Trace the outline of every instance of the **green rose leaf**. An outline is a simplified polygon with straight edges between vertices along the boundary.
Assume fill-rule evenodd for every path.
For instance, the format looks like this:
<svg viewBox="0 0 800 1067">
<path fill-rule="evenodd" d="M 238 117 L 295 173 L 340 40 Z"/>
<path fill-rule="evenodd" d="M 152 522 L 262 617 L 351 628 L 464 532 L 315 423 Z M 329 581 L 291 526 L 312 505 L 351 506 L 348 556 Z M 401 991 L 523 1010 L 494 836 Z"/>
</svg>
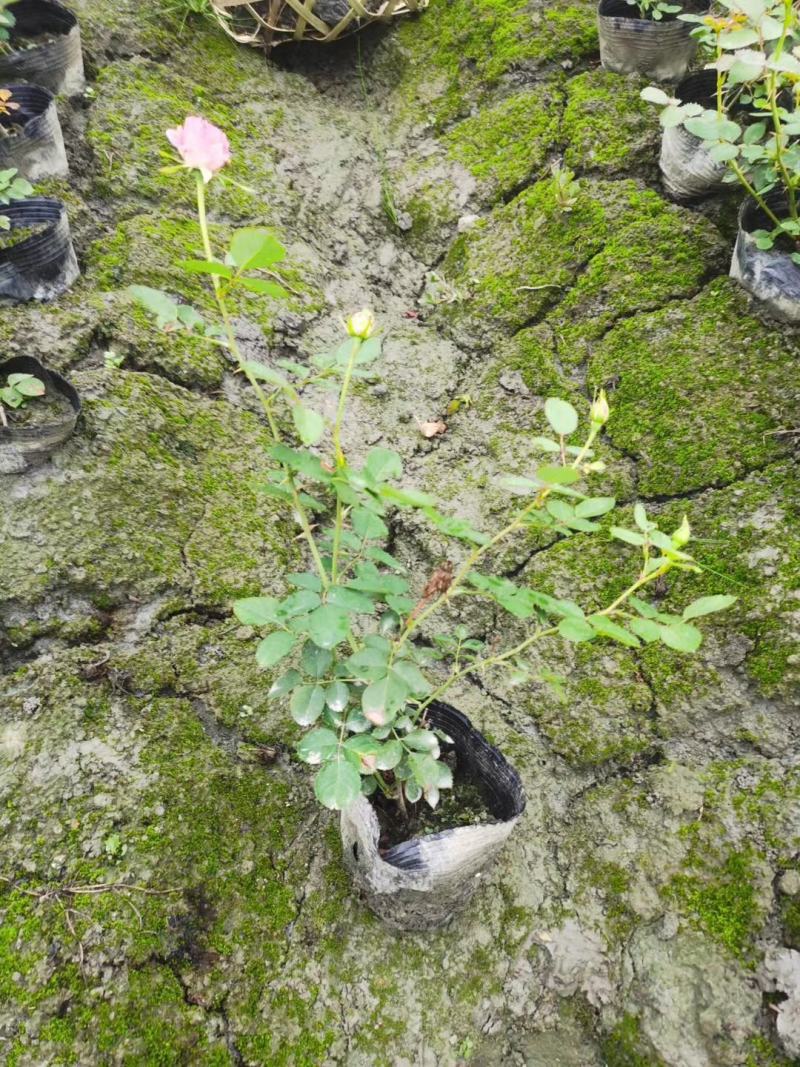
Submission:
<svg viewBox="0 0 800 1067">
<path fill-rule="evenodd" d="M 321 728 L 311 731 L 305 735 L 297 745 L 298 756 L 305 762 L 312 765 L 316 765 L 325 762 L 333 756 L 339 745 L 338 737 L 333 731 L 326 728 Z"/>
<path fill-rule="evenodd" d="M 357 769 L 344 759 L 338 759 L 330 762 L 317 774 L 314 785 L 316 797 L 324 806 L 336 810 L 342 810 L 354 803 L 361 793 L 361 777 Z"/>
<path fill-rule="evenodd" d="M 295 689 L 290 702 L 290 711 L 293 719 L 301 726 L 309 726 L 316 722 L 324 709 L 325 701 L 325 692 L 320 685 L 302 685 Z"/>
<path fill-rule="evenodd" d="M 725 610 L 734 604 L 738 598 L 730 595 L 713 595 L 699 598 L 687 606 L 682 615 L 683 620 L 686 621 Z"/>
<path fill-rule="evenodd" d="M 347 639 L 350 630 L 348 616 L 338 608 L 330 604 L 325 604 L 312 612 L 306 622 L 305 629 L 312 641 L 322 649 L 331 649 Z"/>
<path fill-rule="evenodd" d="M 237 600 L 233 606 L 234 614 L 239 621 L 246 625 L 259 627 L 274 624 L 278 619 L 279 602 L 274 597 L 253 597 Z"/>
<path fill-rule="evenodd" d="M 584 619 L 568 616 L 560 620 L 558 627 L 558 631 L 561 636 L 572 642 L 577 643 L 591 641 L 597 636 L 593 627 Z"/>
<path fill-rule="evenodd" d="M 318 443 L 324 433 L 325 425 L 323 417 L 311 409 L 300 404 L 295 404 L 292 408 L 292 415 L 295 427 L 303 443 L 309 446 Z"/>
<path fill-rule="evenodd" d="M 554 432 L 561 436 L 569 436 L 578 428 L 578 414 L 574 407 L 567 402 L 557 398 L 549 398 L 545 404 L 545 415 Z"/>
<path fill-rule="evenodd" d="M 256 649 L 256 661 L 261 668 L 268 669 L 287 656 L 293 649 L 297 641 L 297 635 L 283 631 L 278 631 L 261 640 Z"/>
<path fill-rule="evenodd" d="M 697 628 L 687 623 L 679 622 L 661 627 L 660 637 L 661 641 L 670 648 L 680 652 L 689 653 L 696 652 L 702 642 L 702 634 Z"/>
<path fill-rule="evenodd" d="M 285 258 L 285 249 L 270 231 L 261 227 L 248 227 L 237 230 L 234 234 L 230 246 L 230 258 L 240 270 L 268 269 Z"/>
</svg>

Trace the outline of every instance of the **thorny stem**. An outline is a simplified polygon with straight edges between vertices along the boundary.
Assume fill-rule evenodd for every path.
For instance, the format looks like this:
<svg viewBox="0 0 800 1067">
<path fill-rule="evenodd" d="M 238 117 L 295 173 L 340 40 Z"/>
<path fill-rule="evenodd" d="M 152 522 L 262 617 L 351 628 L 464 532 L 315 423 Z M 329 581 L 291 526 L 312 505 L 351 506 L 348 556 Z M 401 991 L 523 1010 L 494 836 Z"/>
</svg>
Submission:
<svg viewBox="0 0 800 1067">
<path fill-rule="evenodd" d="M 240 369 L 255 391 L 262 405 L 275 443 L 280 443 L 281 439 L 269 399 L 264 392 L 260 384 L 248 367 L 238 344 L 219 277 L 212 273 L 211 278 L 215 296 L 225 329 L 229 349 L 238 362 Z M 287 478 L 292 496 L 293 505 L 305 538 L 308 544 L 322 583 L 326 589 L 329 584 L 329 578 L 315 541 L 310 521 L 291 472 L 287 470 Z M 198 217 L 205 257 L 211 263 L 214 259 L 208 225 L 205 195 L 205 185 L 202 176 L 198 174 L 196 184 Z"/>
<path fill-rule="evenodd" d="M 471 662 L 459 670 L 451 673 L 447 680 L 429 695 L 420 705 L 419 710 L 423 712 L 426 707 L 441 695 L 455 682 L 468 675 L 482 672 L 488 668 L 507 661 L 521 654 L 538 641 L 545 637 L 554 636 L 559 632 L 558 626 L 536 630 L 536 632 L 506 651 Z M 621 605 L 642 588 L 668 572 L 673 565 L 671 561 L 666 561 L 663 565 L 649 574 L 640 574 L 639 578 L 609 605 L 595 614 L 603 616 L 609 616 L 615 613 Z"/>
<path fill-rule="evenodd" d="M 404 629 L 395 644 L 392 653 L 391 662 L 414 630 L 419 628 L 421 623 L 451 600 L 466 580 L 476 563 L 511 534 L 524 527 L 526 520 L 532 511 L 540 507 L 551 493 L 551 489 L 546 486 L 539 491 L 534 499 L 505 527 L 485 544 L 475 548 L 459 569 L 447 590 L 416 616 L 409 616 Z M 576 470 L 586 457 L 600 429 L 600 425 L 593 423 L 586 441 L 571 465 Z"/>
<path fill-rule="evenodd" d="M 341 433 L 345 412 L 347 398 L 349 391 L 356 359 L 361 347 L 362 338 L 352 338 L 349 356 L 340 392 L 333 432 L 333 442 L 336 467 L 340 469 L 346 467 L 346 459 L 341 446 Z M 335 583 L 337 579 L 339 558 L 341 549 L 341 537 L 343 529 L 344 513 L 343 502 L 337 492 L 332 552 L 331 573 L 331 579 Z"/>
</svg>

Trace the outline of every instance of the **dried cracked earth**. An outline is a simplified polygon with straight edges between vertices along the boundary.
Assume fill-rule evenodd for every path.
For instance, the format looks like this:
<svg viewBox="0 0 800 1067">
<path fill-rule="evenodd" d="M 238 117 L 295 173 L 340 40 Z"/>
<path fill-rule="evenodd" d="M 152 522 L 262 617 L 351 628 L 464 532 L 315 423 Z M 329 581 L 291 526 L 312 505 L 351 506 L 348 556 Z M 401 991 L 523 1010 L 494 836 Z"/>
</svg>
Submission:
<svg viewBox="0 0 800 1067">
<path fill-rule="evenodd" d="M 68 201 L 83 277 L 56 305 L 2 310 L 2 352 L 36 354 L 70 376 L 86 398 L 78 433 L 44 468 L 0 485 L 0 916 L 0 1056 L 6 1065 L 327 1065 L 413 1067 L 788 1067 L 764 960 L 800 944 L 800 769 L 798 762 L 800 476 L 789 428 L 799 425 L 799 334 L 765 319 L 726 276 L 737 203 L 722 199 L 691 210 L 669 204 L 657 183 L 657 118 L 637 99 L 642 82 L 601 72 L 589 0 L 433 0 L 426 14 L 330 49 L 283 50 L 271 63 L 197 21 L 179 35 L 154 0 L 77 0 L 92 92 L 62 105 L 73 178 L 44 186 Z M 577 646 L 552 651 L 545 665 L 568 676 L 566 705 L 545 687 L 462 686 L 454 699 L 519 767 L 530 800 L 523 822 L 467 912 L 438 934 L 399 936 L 384 929 L 352 894 L 341 865 L 335 817 L 314 805 L 307 771 L 291 757 L 296 728 L 265 696 L 270 679 L 253 665 L 253 635 L 230 616 L 233 596 L 282 589 L 282 571 L 299 556 L 290 528 L 255 489 L 266 464 L 264 425 L 224 355 L 185 338 L 157 336 L 123 292 L 131 282 L 161 285 L 202 305 L 208 294 L 173 273 L 172 263 L 197 247 L 188 182 L 177 199 L 159 169 L 165 128 L 198 111 L 230 131 L 238 182 L 212 204 L 217 234 L 247 222 L 274 226 L 290 250 L 292 303 L 238 307 L 240 337 L 262 360 L 313 352 L 336 336 L 338 315 L 370 304 L 388 333 L 381 381 L 358 392 L 349 446 L 390 445 L 403 453 L 410 483 L 441 493 L 447 509 L 491 527 L 509 505 L 497 477 L 528 470 L 547 395 L 584 400 L 604 384 L 615 408 L 603 450 L 610 489 L 625 503 L 638 497 L 668 522 L 689 513 L 705 575 L 682 578 L 671 595 L 675 604 L 713 590 L 738 593 L 737 607 L 711 624 L 700 656 Z M 593 604 L 621 587 L 631 563 L 625 547 L 580 535 L 561 543 L 532 542 L 497 563 L 504 574 Z M 420 583 L 453 547 L 414 519 L 394 523 L 393 546 Z M 577 171 L 581 190 L 571 214 L 557 210 L 548 168 L 557 159 Z M 444 436 L 427 442 L 416 427 L 468 393 Z M 471 608 L 466 620 L 478 635 L 510 630 L 509 619 Z M 121 369 L 104 368 L 107 349 L 126 357 Z"/>
</svg>

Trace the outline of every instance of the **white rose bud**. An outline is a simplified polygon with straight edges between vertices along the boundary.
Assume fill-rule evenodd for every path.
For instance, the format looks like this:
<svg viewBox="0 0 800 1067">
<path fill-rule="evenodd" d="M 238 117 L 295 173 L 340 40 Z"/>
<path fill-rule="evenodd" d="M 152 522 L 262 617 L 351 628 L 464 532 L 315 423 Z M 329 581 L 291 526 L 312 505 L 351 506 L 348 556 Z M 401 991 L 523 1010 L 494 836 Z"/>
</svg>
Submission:
<svg viewBox="0 0 800 1067">
<path fill-rule="evenodd" d="M 346 325 L 347 331 L 350 336 L 366 340 L 374 333 L 376 326 L 375 318 L 373 314 L 370 310 L 365 308 L 351 316 L 347 321 Z"/>
<path fill-rule="evenodd" d="M 592 422 L 603 426 L 609 420 L 610 411 L 605 391 L 601 390 L 591 405 L 590 416 Z"/>
</svg>

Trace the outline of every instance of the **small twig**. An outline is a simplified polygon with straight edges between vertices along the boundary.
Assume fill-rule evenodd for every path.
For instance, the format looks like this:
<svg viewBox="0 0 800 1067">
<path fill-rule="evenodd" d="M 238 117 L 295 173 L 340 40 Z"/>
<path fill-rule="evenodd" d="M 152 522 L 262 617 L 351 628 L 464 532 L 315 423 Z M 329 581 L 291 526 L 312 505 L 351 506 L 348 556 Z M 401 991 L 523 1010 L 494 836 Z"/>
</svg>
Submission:
<svg viewBox="0 0 800 1067">
<path fill-rule="evenodd" d="M 516 287 L 515 291 L 535 291 L 550 288 L 564 289 L 563 285 L 551 283 L 532 286 L 522 286 Z"/>
</svg>

